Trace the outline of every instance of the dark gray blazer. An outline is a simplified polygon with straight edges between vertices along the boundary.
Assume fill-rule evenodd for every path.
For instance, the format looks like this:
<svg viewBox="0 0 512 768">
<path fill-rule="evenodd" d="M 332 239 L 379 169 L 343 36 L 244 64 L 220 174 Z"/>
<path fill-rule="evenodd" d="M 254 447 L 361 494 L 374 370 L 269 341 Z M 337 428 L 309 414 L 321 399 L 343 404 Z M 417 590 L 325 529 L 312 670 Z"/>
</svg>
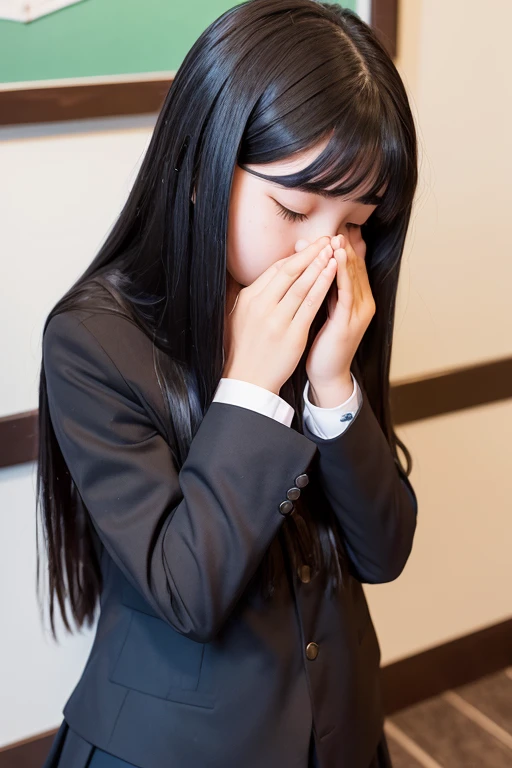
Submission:
<svg viewBox="0 0 512 768">
<path fill-rule="evenodd" d="M 97 531 L 104 585 L 95 639 L 82 675 L 62 711 L 71 728 L 91 743 L 143 768 L 306 768 L 312 728 L 320 768 L 368 768 L 384 725 L 379 682 L 380 649 L 361 583 L 389 582 L 400 575 L 411 552 L 417 517 L 417 500 L 409 481 L 400 476 L 386 440 L 364 392 L 360 412 L 341 435 L 328 439 L 301 433 L 261 413 L 232 404 L 213 402 L 206 412 L 179 475 L 176 471 L 169 446 L 164 403 L 153 366 L 152 344 L 130 319 L 117 314 L 79 309 L 51 318 L 43 338 L 43 355 L 51 419 L 64 459 Z M 350 560 L 350 574 L 341 598 L 330 598 L 321 572 L 308 581 L 302 570 L 281 581 L 269 602 L 247 586 L 285 520 L 287 492 L 306 483 L 309 496 L 304 515 L 314 514 L 315 487 L 321 487 L 338 520 Z"/>
</svg>

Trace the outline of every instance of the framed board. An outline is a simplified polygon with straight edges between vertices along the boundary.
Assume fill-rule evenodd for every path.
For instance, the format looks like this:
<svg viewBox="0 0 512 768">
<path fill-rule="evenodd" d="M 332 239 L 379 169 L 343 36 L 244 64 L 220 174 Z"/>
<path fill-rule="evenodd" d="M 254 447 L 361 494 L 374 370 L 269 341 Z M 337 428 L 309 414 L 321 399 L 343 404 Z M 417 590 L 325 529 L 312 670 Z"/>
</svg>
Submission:
<svg viewBox="0 0 512 768">
<path fill-rule="evenodd" d="M 160 0 L 118 0 L 82 0 L 45 14 L 28 23 L 0 18 L 0 126 L 158 112 L 175 74 L 190 47 L 208 25 L 222 13 L 235 4 L 229 0 L 190 0 L 185 4 Z M 366 21 L 374 26 L 392 56 L 396 55 L 397 0 L 342 0 L 341 4 L 354 10 Z"/>
</svg>

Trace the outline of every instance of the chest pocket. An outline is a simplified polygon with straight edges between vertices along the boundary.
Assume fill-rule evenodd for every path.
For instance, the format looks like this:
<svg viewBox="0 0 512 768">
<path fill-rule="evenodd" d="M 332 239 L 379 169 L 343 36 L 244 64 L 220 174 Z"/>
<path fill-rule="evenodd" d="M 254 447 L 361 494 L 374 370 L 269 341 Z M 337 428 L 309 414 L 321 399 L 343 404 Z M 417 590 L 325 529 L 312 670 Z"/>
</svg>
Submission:
<svg viewBox="0 0 512 768">
<path fill-rule="evenodd" d="M 147 694 L 169 700 L 191 705 L 213 708 L 217 699 L 214 695 L 197 690 L 199 683 L 205 648 L 204 644 L 192 640 L 177 632 L 164 621 L 131 608 L 131 616 L 124 642 L 117 660 L 109 677 L 111 681 Z"/>
</svg>

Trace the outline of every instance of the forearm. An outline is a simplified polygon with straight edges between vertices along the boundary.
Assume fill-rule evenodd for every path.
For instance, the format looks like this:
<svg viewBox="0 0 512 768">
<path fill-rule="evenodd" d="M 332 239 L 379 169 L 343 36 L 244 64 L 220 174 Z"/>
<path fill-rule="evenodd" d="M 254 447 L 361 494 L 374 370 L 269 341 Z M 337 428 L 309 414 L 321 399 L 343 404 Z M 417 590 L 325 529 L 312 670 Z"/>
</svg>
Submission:
<svg viewBox="0 0 512 768">
<path fill-rule="evenodd" d="M 401 573 L 410 553 L 416 525 L 417 501 L 409 482 L 401 477 L 385 436 L 363 390 L 363 400 L 357 416 L 341 435 L 328 439 L 319 438 L 304 425 L 304 435 L 316 443 L 319 449 L 314 461 L 322 489 L 338 521 L 354 573 L 360 581 L 371 583 L 391 581 Z"/>
</svg>

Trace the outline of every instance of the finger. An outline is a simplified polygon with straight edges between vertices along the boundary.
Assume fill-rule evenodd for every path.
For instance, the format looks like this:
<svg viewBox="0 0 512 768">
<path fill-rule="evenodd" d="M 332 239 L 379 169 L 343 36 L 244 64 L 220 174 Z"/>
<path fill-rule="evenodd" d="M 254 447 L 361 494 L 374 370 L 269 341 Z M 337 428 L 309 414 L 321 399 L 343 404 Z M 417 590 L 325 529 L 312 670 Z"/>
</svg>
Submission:
<svg viewBox="0 0 512 768">
<path fill-rule="evenodd" d="M 337 283 L 338 267 L 336 269 L 336 277 L 331 284 L 326 296 L 325 301 L 327 310 L 327 314 L 330 319 L 335 312 L 338 301 L 338 287 Z"/>
<path fill-rule="evenodd" d="M 294 284 L 313 262 L 320 263 L 321 259 L 320 254 L 324 249 L 328 250 L 327 256 L 332 256 L 329 237 L 321 237 L 303 250 L 284 259 L 278 269 L 269 268 L 271 276 L 269 281 L 267 278 L 263 288 L 257 291 L 258 300 L 264 310 L 273 311 L 289 291 L 290 287 Z M 322 269 L 327 263 L 327 259 L 323 260 Z"/>
<path fill-rule="evenodd" d="M 360 256 L 356 255 L 355 264 L 358 276 L 359 283 L 361 290 L 363 300 L 367 299 L 369 296 L 373 296 L 371 289 L 370 283 L 365 260 Z"/>
<path fill-rule="evenodd" d="M 360 226 L 358 228 L 352 231 L 350 237 L 350 242 L 354 256 L 354 264 L 357 275 L 359 286 L 361 293 L 361 300 L 364 301 L 373 296 L 370 284 L 365 260 L 366 252 L 366 244 L 362 238 Z"/>
<path fill-rule="evenodd" d="M 287 265 L 288 272 L 296 270 L 298 274 L 305 269 L 318 254 L 322 248 L 329 244 L 330 238 L 325 235 L 315 241 L 298 253 L 284 257 L 276 261 L 256 278 L 250 285 L 243 289 L 246 296 L 255 296 L 260 294 L 275 278 L 279 273 L 283 265 L 291 263 L 291 269 Z M 285 290 L 283 289 L 279 298 L 284 294 Z"/>
<path fill-rule="evenodd" d="M 360 281 L 359 276 L 359 271 L 357 267 L 357 263 L 358 257 L 356 253 L 351 248 L 349 255 L 349 262 L 354 288 L 354 296 L 355 300 L 358 304 L 363 302 L 364 298 Z"/>
<path fill-rule="evenodd" d="M 358 304 L 364 300 L 361 283 L 359 277 L 359 271 L 357 267 L 357 264 L 360 257 L 355 253 L 351 240 L 348 236 L 345 236 L 345 249 L 347 252 L 347 269 L 353 284 L 354 301 Z"/>
<path fill-rule="evenodd" d="M 310 241 L 304 239 L 298 240 L 295 245 L 295 252 L 299 252 L 310 245 Z"/>
<path fill-rule="evenodd" d="M 348 266 L 348 255 L 346 249 L 337 249 L 335 252 L 335 257 L 338 264 L 338 272 L 337 276 L 338 282 L 338 300 L 346 311 L 350 313 L 352 309 L 354 301 L 354 289 L 353 282 L 349 273 Z"/>
<path fill-rule="evenodd" d="M 339 290 L 343 291 L 349 301 L 360 301 L 360 292 L 354 267 L 353 252 L 350 241 L 347 236 L 339 234 L 331 242 L 337 246 L 341 244 L 341 248 L 337 247 L 335 251 L 335 256 L 340 258 L 340 267 L 338 271 L 338 278 Z"/>
<path fill-rule="evenodd" d="M 336 271 L 336 261 L 334 260 L 329 269 L 329 262 L 332 258 L 332 249 L 329 244 L 320 253 L 308 266 L 300 276 L 292 283 L 287 291 L 279 302 L 274 310 L 275 317 L 283 323 L 290 324 L 302 303 L 307 299 L 314 301 L 317 295 L 314 291 L 312 300 L 311 298 L 311 292 L 316 282 L 327 267 L 331 283 Z M 331 270 L 334 265 L 334 271 Z"/>
<path fill-rule="evenodd" d="M 302 336 L 305 328 L 309 328 L 327 295 L 332 284 L 335 279 L 336 269 L 336 259 L 331 257 L 327 265 L 319 274 L 309 290 L 300 303 L 296 311 L 290 319 L 289 324 L 290 329 L 295 331 Z"/>
<path fill-rule="evenodd" d="M 362 231 L 360 226 L 354 226 L 350 232 L 350 241 L 355 252 L 358 256 L 364 260 L 366 255 L 366 243 L 363 238 Z"/>
</svg>

